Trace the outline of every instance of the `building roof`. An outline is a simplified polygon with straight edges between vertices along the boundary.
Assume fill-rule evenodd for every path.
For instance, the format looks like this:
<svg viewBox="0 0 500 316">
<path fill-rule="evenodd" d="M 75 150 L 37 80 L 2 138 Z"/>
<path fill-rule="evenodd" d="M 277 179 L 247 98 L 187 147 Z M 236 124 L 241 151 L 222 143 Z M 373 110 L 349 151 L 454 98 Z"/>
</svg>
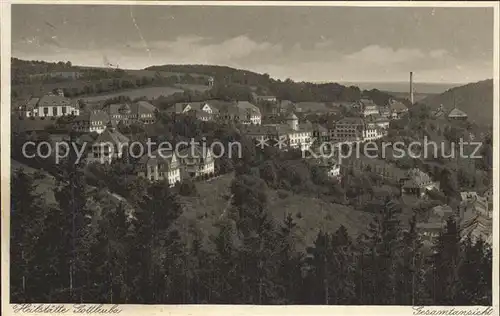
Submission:
<svg viewBox="0 0 500 316">
<path fill-rule="evenodd" d="M 96 138 L 95 143 L 105 143 L 109 142 L 116 145 L 117 144 L 128 144 L 129 142 L 129 138 L 128 138 L 119 132 L 114 128 L 110 127 L 108 127 Z"/>
<path fill-rule="evenodd" d="M 55 95 L 45 95 L 39 99 L 37 106 L 39 107 L 42 106 L 55 106 L 70 105 L 74 105 L 74 102 L 70 99 L 63 96 Z"/>
<path fill-rule="evenodd" d="M 131 107 L 133 113 L 137 113 L 138 115 L 145 114 L 151 114 L 155 112 L 156 111 L 156 107 L 152 104 L 150 102 L 144 101 L 137 101 L 132 104 Z"/>
<path fill-rule="evenodd" d="M 316 124 L 312 124 L 314 125 L 312 126 L 313 130 L 318 131 L 320 133 L 327 133 L 328 131 L 328 129 L 322 125 L 317 123 Z"/>
<path fill-rule="evenodd" d="M 148 165 L 156 165 L 160 166 L 160 170 L 168 170 L 179 166 L 176 164 L 177 160 L 172 150 L 168 150 L 162 149 L 161 152 L 158 149 L 150 154 L 146 154 L 139 159 L 139 164 L 143 166 Z"/>
<path fill-rule="evenodd" d="M 335 124 L 342 124 L 359 125 L 364 125 L 365 123 L 365 122 L 362 118 L 358 117 L 345 117 L 335 122 Z"/>
<path fill-rule="evenodd" d="M 84 121 L 88 122 L 95 121 L 101 121 L 104 123 L 103 124 L 108 122 L 109 120 L 109 115 L 105 112 L 101 110 L 90 110 L 92 111 L 87 111 L 82 113 L 75 118 L 75 121 L 78 122 Z"/>
<path fill-rule="evenodd" d="M 287 115 L 286 120 L 298 120 L 298 117 L 294 114 L 296 113 L 291 112 Z"/>
<path fill-rule="evenodd" d="M 407 173 L 407 177 L 410 179 L 404 182 L 403 188 L 421 188 L 427 185 L 432 183 L 431 177 L 419 169 L 417 168 L 411 168 Z"/>
<path fill-rule="evenodd" d="M 461 110 L 455 107 L 449 112 L 448 117 L 453 118 L 460 118 L 467 117 L 467 114 Z"/>
<path fill-rule="evenodd" d="M 453 214 L 453 209 L 448 205 L 440 205 L 433 208 L 432 209 L 433 214 L 437 215 L 437 216 L 442 218 L 450 216 Z"/>
<path fill-rule="evenodd" d="M 298 107 L 304 112 L 328 112 L 333 110 L 329 108 L 328 108 L 325 103 L 321 102 L 299 102 L 295 104 Z"/>
<path fill-rule="evenodd" d="M 389 102 L 389 107 L 391 111 L 394 111 L 398 113 L 408 111 L 408 107 L 404 104 L 402 102 L 391 99 Z"/>
<path fill-rule="evenodd" d="M 190 146 L 183 149 L 179 151 L 178 157 L 182 159 L 184 158 L 199 159 L 205 160 L 207 159 L 211 160 L 213 156 L 211 150 L 207 147 L 203 148 L 200 146 L 195 146 L 197 145 L 193 146 Z"/>
</svg>

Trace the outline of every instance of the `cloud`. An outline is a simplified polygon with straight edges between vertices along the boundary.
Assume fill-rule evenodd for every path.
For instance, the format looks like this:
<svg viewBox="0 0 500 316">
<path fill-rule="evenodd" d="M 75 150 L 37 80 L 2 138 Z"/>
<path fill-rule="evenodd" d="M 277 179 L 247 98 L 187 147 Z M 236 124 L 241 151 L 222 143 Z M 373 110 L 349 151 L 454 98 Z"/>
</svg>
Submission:
<svg viewBox="0 0 500 316">
<path fill-rule="evenodd" d="M 384 65 L 399 63 L 406 63 L 421 59 L 425 57 L 425 54 L 421 51 L 417 49 L 395 49 L 388 47 L 381 47 L 377 45 L 372 45 L 366 47 L 359 51 L 350 54 L 345 57 L 348 61 L 373 64 Z"/>
<path fill-rule="evenodd" d="M 442 49 L 437 49 L 439 50 L 434 50 L 429 53 L 430 57 L 438 59 L 445 57 L 448 53 L 447 51 Z"/>
</svg>

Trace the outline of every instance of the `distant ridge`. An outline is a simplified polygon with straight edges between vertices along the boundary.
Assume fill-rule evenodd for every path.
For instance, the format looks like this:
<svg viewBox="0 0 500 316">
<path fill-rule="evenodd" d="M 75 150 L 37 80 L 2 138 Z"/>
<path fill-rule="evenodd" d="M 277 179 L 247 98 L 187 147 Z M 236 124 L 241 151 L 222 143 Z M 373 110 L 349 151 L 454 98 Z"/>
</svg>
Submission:
<svg viewBox="0 0 500 316">
<path fill-rule="evenodd" d="M 409 93 L 409 82 L 339 82 L 340 84 L 348 86 L 353 85 L 357 86 L 361 89 L 366 90 L 377 89 L 381 91 L 393 92 L 399 95 L 402 93 Z M 436 83 L 414 82 L 414 87 L 415 93 L 424 94 L 437 94 L 442 93 L 449 89 L 462 85 L 463 84 L 451 83 Z"/>
<path fill-rule="evenodd" d="M 470 120 L 482 125 L 493 125 L 493 80 L 491 79 L 468 84 L 450 89 L 443 93 L 442 94 L 430 96 L 420 102 L 428 105 L 433 108 L 437 108 L 442 104 L 447 110 L 451 110 L 455 106 L 466 113 Z"/>
</svg>

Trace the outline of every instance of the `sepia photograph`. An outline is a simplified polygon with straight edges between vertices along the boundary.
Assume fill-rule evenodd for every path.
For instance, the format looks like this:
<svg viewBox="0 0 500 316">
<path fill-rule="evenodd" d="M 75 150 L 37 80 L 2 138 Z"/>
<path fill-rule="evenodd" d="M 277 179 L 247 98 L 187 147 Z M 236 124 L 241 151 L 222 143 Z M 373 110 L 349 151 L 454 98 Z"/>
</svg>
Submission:
<svg viewBox="0 0 500 316">
<path fill-rule="evenodd" d="M 359 6 L 283 2 L 272 5 L 253 3 L 170 4 L 126 2 L 122 4 L 22 3 L 10 2 L 8 11 L 2 11 L 2 35 L 10 33 L 2 43 L 2 113 L 10 113 L 2 122 L 2 152 L 10 162 L 2 168 L 2 247 L 9 258 L 1 280 L 8 280 L 10 312 L 33 313 L 61 312 L 59 304 L 71 304 L 75 313 L 113 313 L 127 305 L 272 305 L 403 306 L 412 315 L 430 315 L 426 307 L 442 307 L 469 306 L 470 315 L 494 315 L 498 310 L 498 270 L 497 203 L 494 197 L 497 176 L 496 137 L 498 66 L 498 2 L 464 6 L 413 5 Z M 8 13 L 10 26 L 3 24 Z"/>
</svg>

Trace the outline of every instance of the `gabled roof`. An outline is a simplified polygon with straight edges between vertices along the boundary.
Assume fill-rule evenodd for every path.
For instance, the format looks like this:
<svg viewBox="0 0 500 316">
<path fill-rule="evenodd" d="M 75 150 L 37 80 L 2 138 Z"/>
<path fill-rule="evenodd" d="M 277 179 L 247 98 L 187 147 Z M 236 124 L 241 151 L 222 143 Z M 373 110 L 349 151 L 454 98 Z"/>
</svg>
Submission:
<svg viewBox="0 0 500 316">
<path fill-rule="evenodd" d="M 150 154 L 146 154 L 139 159 L 139 164 L 143 166 L 148 165 L 156 165 L 160 166 L 160 170 L 168 170 L 173 168 L 178 167 L 177 160 L 173 152 L 174 151 L 162 149 L 161 152 L 158 149 Z"/>
<path fill-rule="evenodd" d="M 63 96 L 55 95 L 45 95 L 39 99 L 37 106 L 53 106 L 70 105 L 74 105 L 74 102 L 70 99 L 67 98 Z"/>
<path fill-rule="evenodd" d="M 95 141 L 95 143 L 105 143 L 109 142 L 116 145 L 117 144 L 128 144 L 129 142 L 129 138 L 128 138 L 119 132 L 114 128 L 110 128 L 108 127 L 100 134 L 99 135 Z"/>
<path fill-rule="evenodd" d="M 191 158 L 202 159 L 204 160 L 208 158 L 212 157 L 212 153 L 210 149 L 210 148 L 205 147 L 204 151 L 203 148 L 199 146 L 190 146 L 186 148 L 183 148 L 185 149 L 179 151 L 179 155 L 178 153 L 179 158 Z"/>
<path fill-rule="evenodd" d="M 419 169 L 417 168 L 412 168 L 414 169 L 410 169 L 407 173 L 407 177 L 410 179 L 404 183 L 403 187 L 406 188 L 420 188 L 431 183 L 432 183 L 431 177 Z"/>
<path fill-rule="evenodd" d="M 404 112 L 408 110 L 408 109 L 406 105 L 399 101 L 394 100 L 390 100 L 389 105 L 390 110 L 393 111 L 400 112 Z"/>
<path fill-rule="evenodd" d="M 101 110 L 90 110 L 92 111 L 87 111 L 82 113 L 78 116 L 75 119 L 76 122 L 86 121 L 87 122 L 97 121 L 101 121 L 104 123 L 103 124 L 109 121 L 109 115 L 105 112 Z"/>
</svg>

